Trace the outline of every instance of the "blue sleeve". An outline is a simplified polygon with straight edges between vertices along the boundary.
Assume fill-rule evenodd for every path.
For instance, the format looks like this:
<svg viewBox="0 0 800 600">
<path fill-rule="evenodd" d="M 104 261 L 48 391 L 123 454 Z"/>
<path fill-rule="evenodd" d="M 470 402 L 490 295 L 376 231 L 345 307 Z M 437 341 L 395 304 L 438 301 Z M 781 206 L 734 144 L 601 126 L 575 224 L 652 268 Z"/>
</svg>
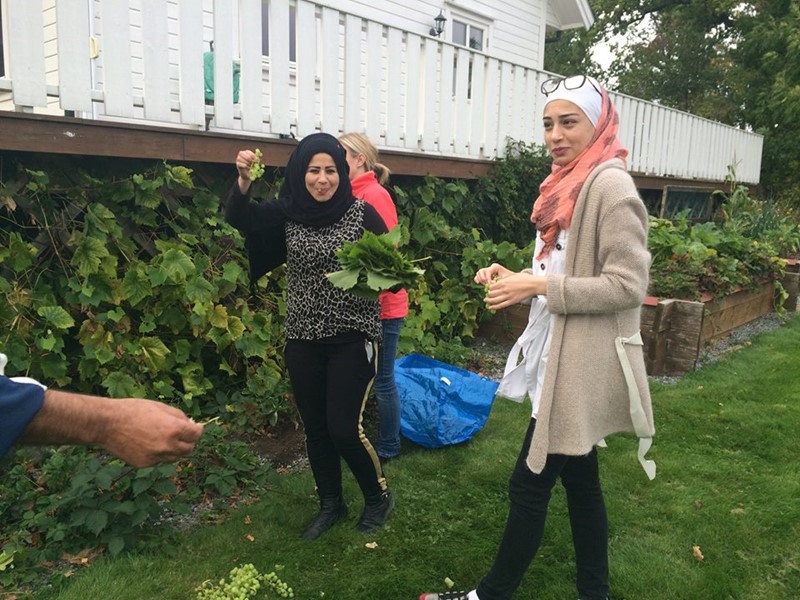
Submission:
<svg viewBox="0 0 800 600">
<path fill-rule="evenodd" d="M 4 376 L 0 376 L 0 457 L 4 456 L 42 407 L 44 400 L 44 391 L 39 385 L 15 382 Z"/>
</svg>

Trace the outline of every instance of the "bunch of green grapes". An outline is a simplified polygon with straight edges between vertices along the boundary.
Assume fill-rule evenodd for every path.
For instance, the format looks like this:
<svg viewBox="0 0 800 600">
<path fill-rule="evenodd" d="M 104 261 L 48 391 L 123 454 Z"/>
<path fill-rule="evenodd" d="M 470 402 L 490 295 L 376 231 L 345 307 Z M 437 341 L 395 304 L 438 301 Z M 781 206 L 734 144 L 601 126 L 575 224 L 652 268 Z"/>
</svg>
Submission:
<svg viewBox="0 0 800 600">
<path fill-rule="evenodd" d="M 249 171 L 249 180 L 254 181 L 258 179 L 264 174 L 265 168 L 261 160 L 263 155 L 259 148 L 255 149 L 256 160 L 252 164 Z"/>
<path fill-rule="evenodd" d="M 214 584 L 209 581 L 205 582 L 196 589 L 196 600 L 249 600 L 257 595 L 261 585 L 258 571 L 251 563 L 233 568 L 230 572 L 230 581 L 220 580 L 218 584 Z"/>
<path fill-rule="evenodd" d="M 210 581 L 203 582 L 196 590 L 195 600 L 251 600 L 257 596 L 263 584 L 267 588 L 271 589 L 282 598 L 294 598 L 293 590 L 276 575 L 275 571 L 262 575 L 253 564 L 248 563 L 232 569 L 229 575 L 229 582 L 222 578 L 216 585 Z"/>
<path fill-rule="evenodd" d="M 292 588 L 290 587 L 278 577 L 274 570 L 260 577 L 265 585 L 271 588 L 282 598 L 294 598 L 294 594 Z"/>
</svg>

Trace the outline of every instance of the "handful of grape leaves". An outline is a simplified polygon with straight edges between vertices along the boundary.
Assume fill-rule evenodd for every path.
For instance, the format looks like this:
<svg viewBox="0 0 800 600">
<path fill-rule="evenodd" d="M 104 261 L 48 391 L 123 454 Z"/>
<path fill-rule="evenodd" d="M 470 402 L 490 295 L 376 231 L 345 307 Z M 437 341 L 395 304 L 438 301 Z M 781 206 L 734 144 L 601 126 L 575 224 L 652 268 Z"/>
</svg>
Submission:
<svg viewBox="0 0 800 600">
<path fill-rule="evenodd" d="M 414 264 L 427 259 L 409 260 L 396 247 L 400 240 L 401 231 L 399 227 L 394 227 L 390 232 L 378 235 L 366 230 L 357 242 L 345 242 L 343 247 L 335 253 L 343 269 L 325 275 L 333 285 L 359 296 L 376 299 L 381 291 L 398 289 L 413 286 L 417 280 L 425 271 Z"/>
</svg>

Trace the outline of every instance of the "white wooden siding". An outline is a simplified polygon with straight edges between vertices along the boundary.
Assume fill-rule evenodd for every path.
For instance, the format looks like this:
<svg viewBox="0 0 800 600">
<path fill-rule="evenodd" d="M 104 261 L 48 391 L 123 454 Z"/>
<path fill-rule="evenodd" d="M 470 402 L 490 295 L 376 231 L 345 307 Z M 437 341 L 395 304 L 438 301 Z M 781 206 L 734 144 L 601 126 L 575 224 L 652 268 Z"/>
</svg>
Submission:
<svg viewBox="0 0 800 600">
<path fill-rule="evenodd" d="M 503 155 L 507 138 L 538 143 L 542 141 L 540 82 L 550 74 L 513 61 L 461 47 L 418 31 L 405 30 L 354 13 L 303 0 L 269 0 L 270 57 L 261 56 L 261 0 L 204 0 L 200 3 L 171 0 L 61 0 L 56 11 L 52 0 L 47 11 L 31 0 L 6 0 L 9 40 L 6 48 L 10 76 L 0 79 L 0 90 L 12 90 L 14 111 L 78 111 L 81 116 L 196 129 L 205 128 L 208 115 L 211 129 L 230 134 L 302 137 L 320 129 L 335 134 L 353 130 L 366 132 L 381 148 L 419 152 L 440 156 L 490 159 Z M 620 136 L 630 151 L 629 166 L 636 173 L 722 181 L 734 162 L 740 181 L 758 183 L 763 139 L 757 135 L 623 95 L 613 94 L 621 117 Z M 213 39 L 215 54 L 215 103 L 207 106 L 203 95 L 202 55 Z M 296 6 L 298 39 L 295 62 L 289 62 L 289 6 Z M 233 103 L 233 61 L 241 63 L 240 102 Z M 86 49 L 96 39 L 99 53 L 93 59 Z M 419 11 L 426 4 L 411 2 Z M 78 15 L 87 15 L 83 26 Z"/>
</svg>

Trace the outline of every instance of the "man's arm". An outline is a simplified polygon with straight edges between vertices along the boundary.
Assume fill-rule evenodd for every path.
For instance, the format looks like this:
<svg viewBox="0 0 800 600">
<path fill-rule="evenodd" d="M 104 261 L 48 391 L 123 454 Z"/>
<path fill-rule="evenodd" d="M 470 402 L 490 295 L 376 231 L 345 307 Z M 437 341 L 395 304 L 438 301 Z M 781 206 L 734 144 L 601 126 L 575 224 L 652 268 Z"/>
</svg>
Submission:
<svg viewBox="0 0 800 600">
<path fill-rule="evenodd" d="M 70 444 L 99 446 L 136 467 L 150 466 L 163 462 L 171 462 L 191 452 L 203 431 L 203 426 L 195 423 L 178 409 L 156 401 L 135 398 L 113 399 L 49 389 L 45 393 L 42 407 L 20 437 L 22 443 L 39 445 L 50 444 Z"/>
</svg>

